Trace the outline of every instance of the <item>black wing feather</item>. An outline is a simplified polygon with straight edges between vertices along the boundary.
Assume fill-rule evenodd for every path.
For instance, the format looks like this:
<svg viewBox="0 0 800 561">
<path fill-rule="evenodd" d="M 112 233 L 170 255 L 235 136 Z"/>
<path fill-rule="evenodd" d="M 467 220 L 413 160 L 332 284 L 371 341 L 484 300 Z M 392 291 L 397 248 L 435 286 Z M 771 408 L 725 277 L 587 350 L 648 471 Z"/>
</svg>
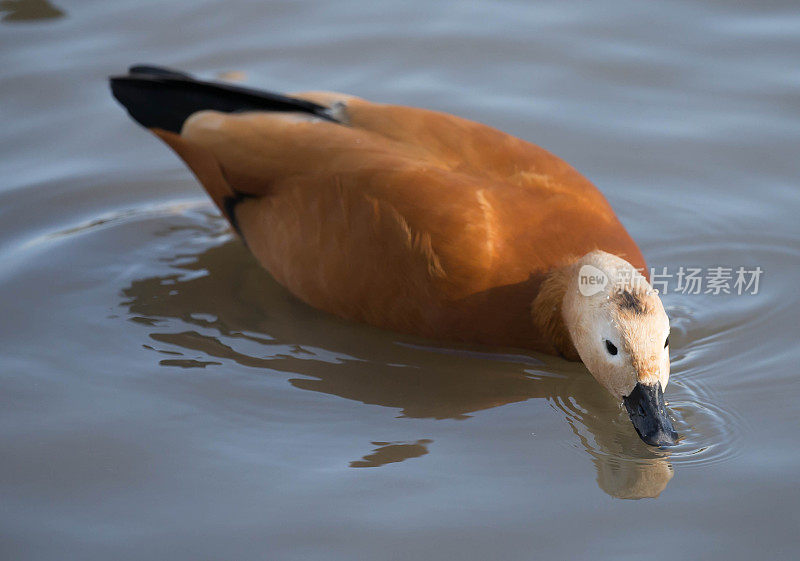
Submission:
<svg viewBox="0 0 800 561">
<path fill-rule="evenodd" d="M 224 112 L 261 111 L 300 112 L 312 114 L 326 120 L 338 122 L 330 113 L 329 107 L 275 93 L 224 83 L 198 80 L 185 73 L 165 68 L 146 65 L 131 66 L 128 74 L 109 78 L 112 94 L 128 111 L 132 118 L 146 128 L 155 128 L 180 133 L 183 124 L 191 114 L 204 110 L 214 110 Z"/>
</svg>

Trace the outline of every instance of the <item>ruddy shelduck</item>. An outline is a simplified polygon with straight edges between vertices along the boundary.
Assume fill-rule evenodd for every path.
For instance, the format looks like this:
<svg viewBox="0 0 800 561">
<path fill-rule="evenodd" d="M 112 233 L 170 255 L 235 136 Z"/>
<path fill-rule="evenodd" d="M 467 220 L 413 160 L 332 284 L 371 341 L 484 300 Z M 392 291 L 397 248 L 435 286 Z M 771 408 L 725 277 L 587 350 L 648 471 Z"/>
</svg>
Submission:
<svg viewBox="0 0 800 561">
<path fill-rule="evenodd" d="M 669 378 L 669 322 L 659 297 L 642 274 L 646 261 L 600 191 L 566 162 L 539 147 L 482 124 L 435 111 L 375 103 L 344 94 L 319 92 L 279 95 L 230 84 L 201 81 L 183 73 L 152 66 L 134 66 L 126 75 L 111 78 L 112 92 L 134 119 L 165 141 L 183 159 L 259 262 L 288 290 L 312 306 L 352 320 L 436 339 L 532 349 L 582 361 L 598 382 L 625 405 L 641 438 L 651 445 L 671 445 L 678 439 L 665 408 L 663 392 Z"/>
</svg>

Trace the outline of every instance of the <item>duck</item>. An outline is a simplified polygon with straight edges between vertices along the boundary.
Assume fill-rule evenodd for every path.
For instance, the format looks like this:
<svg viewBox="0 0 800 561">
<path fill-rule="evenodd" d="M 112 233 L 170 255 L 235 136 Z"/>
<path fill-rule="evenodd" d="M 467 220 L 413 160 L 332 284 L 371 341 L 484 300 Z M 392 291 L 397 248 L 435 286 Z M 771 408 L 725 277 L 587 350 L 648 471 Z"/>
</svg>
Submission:
<svg viewBox="0 0 800 561">
<path fill-rule="evenodd" d="M 602 193 L 570 164 L 539 146 L 477 122 L 433 110 L 372 102 L 352 95 L 323 91 L 278 94 L 228 82 L 200 80 L 188 73 L 152 65 L 136 65 L 109 79 L 112 94 L 134 120 L 162 140 L 183 160 L 256 260 L 288 291 L 311 306 L 346 319 L 438 341 L 531 350 L 582 363 L 598 383 L 628 411 L 634 429 L 645 443 L 663 448 L 679 442 L 663 396 L 670 376 L 669 320 L 657 291 L 649 283 L 644 257 Z"/>
</svg>

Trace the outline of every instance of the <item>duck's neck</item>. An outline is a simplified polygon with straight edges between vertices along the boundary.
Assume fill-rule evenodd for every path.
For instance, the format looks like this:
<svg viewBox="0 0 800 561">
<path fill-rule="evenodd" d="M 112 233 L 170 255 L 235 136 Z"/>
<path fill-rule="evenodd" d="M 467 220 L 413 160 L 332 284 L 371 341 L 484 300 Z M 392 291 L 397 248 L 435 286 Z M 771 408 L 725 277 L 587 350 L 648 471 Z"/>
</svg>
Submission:
<svg viewBox="0 0 800 561">
<path fill-rule="evenodd" d="M 532 319 L 538 330 L 549 338 L 558 352 L 568 360 L 577 361 L 581 360 L 574 345 L 564 318 L 563 309 L 565 295 L 571 279 L 577 272 L 577 258 L 568 260 L 563 266 L 552 270 L 543 282 L 538 293 L 531 306 Z"/>
</svg>

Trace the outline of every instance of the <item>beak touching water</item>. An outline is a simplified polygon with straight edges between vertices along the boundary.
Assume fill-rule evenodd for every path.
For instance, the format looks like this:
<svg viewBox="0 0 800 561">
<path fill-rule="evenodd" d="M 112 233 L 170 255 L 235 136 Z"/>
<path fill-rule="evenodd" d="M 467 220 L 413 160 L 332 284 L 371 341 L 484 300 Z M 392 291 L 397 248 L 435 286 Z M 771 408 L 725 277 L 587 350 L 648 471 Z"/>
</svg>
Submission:
<svg viewBox="0 0 800 561">
<path fill-rule="evenodd" d="M 643 441 L 650 445 L 662 447 L 676 445 L 678 437 L 666 410 L 663 391 L 659 382 L 653 385 L 646 385 L 638 382 L 629 396 L 624 397 L 623 401 L 637 432 Z"/>
</svg>

